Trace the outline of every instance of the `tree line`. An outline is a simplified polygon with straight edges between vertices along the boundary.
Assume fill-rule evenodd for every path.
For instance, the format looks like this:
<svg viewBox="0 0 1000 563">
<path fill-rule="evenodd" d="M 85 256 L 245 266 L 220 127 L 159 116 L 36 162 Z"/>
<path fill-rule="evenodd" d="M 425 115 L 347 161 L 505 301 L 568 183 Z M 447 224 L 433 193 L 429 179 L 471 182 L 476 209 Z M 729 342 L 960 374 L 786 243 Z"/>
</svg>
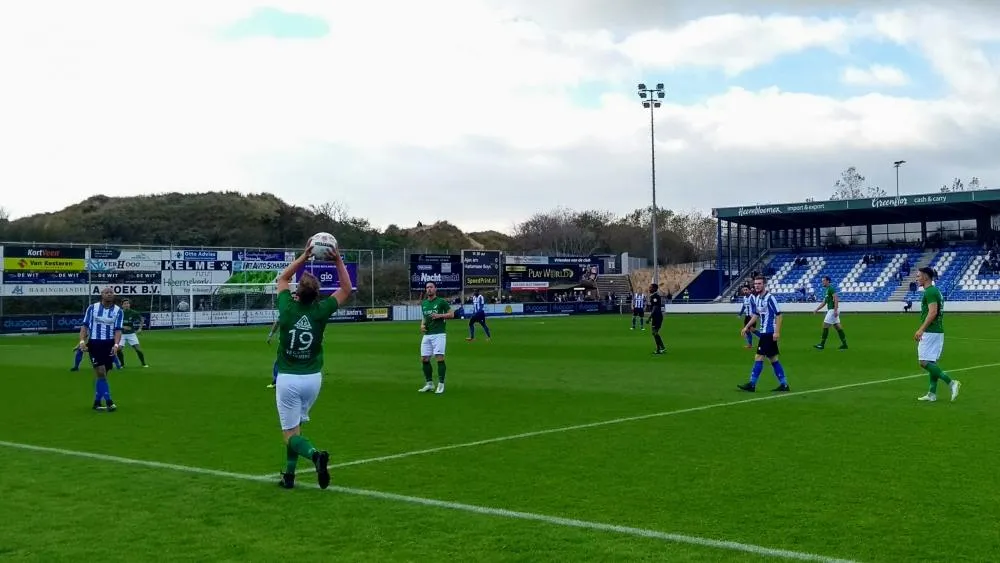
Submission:
<svg viewBox="0 0 1000 563">
<path fill-rule="evenodd" d="M 886 190 L 875 184 L 869 183 L 865 176 L 854 166 L 850 166 L 842 171 L 839 179 L 835 181 L 831 195 L 830 200 L 862 199 L 887 197 L 889 195 Z M 940 189 L 940 193 L 949 193 L 990 189 L 982 184 L 980 178 L 973 176 L 966 182 L 959 178 L 955 177 L 950 184 L 943 184 Z"/>
</svg>

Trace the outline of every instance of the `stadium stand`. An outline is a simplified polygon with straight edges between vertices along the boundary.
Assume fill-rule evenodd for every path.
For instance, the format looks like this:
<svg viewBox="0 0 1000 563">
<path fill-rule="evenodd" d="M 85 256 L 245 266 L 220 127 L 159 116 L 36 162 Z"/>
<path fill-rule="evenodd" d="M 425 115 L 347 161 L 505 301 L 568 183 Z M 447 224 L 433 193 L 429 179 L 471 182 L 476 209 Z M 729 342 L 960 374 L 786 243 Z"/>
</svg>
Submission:
<svg viewBox="0 0 1000 563">
<path fill-rule="evenodd" d="M 775 271 L 770 277 L 769 287 L 774 294 L 787 300 L 802 301 L 814 301 L 820 299 L 822 292 L 821 278 L 828 275 L 839 289 L 841 301 L 887 301 L 914 269 L 914 264 L 922 255 L 921 250 L 914 247 L 890 250 L 872 250 L 833 252 L 813 251 L 796 254 L 780 253 L 773 256 L 769 266 Z"/>
<path fill-rule="evenodd" d="M 987 301 L 1000 300 L 1000 257 L 995 249 L 985 250 L 979 245 L 960 245 L 940 251 L 931 262 L 931 267 L 938 272 L 939 278 L 936 283 L 948 301 Z M 904 299 L 915 301 L 920 299 L 920 288 L 908 288 Z"/>
<path fill-rule="evenodd" d="M 713 216 L 718 219 L 717 300 L 739 299 L 739 289 L 751 274 L 764 273 L 771 291 L 787 301 L 814 301 L 821 298 L 821 278 L 828 275 L 839 289 L 842 302 L 890 302 L 917 301 L 921 295 L 915 282 L 919 268 L 930 265 L 941 275 L 936 283 L 949 301 L 1000 301 L 1000 188 L 957 192 L 913 194 L 859 199 L 757 204 L 713 209 Z"/>
</svg>

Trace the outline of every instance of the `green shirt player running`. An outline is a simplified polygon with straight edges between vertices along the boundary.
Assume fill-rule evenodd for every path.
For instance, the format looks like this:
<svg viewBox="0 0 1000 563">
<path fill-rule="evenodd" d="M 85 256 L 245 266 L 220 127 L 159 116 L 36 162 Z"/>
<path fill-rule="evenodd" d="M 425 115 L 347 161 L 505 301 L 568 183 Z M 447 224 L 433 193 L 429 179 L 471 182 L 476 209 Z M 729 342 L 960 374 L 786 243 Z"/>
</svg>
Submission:
<svg viewBox="0 0 1000 563">
<path fill-rule="evenodd" d="M 436 295 L 436 283 L 428 282 L 425 287 L 425 297 L 421 302 L 422 319 L 420 328 L 423 335 L 421 342 L 421 358 L 425 384 L 418 392 L 426 393 L 433 390 L 437 394 L 443 394 L 445 386 L 446 365 L 445 361 L 446 345 L 446 319 L 454 318 L 454 312 L 450 304 L 444 299 Z M 433 371 L 430 363 L 432 355 L 436 360 L 439 380 L 436 389 L 433 383 Z"/>
<path fill-rule="evenodd" d="M 290 290 L 290 283 L 296 272 L 302 269 L 311 254 L 312 247 L 311 240 L 305 251 L 282 272 L 277 281 L 278 303 L 279 346 L 277 355 L 276 404 L 286 449 L 286 464 L 278 485 L 289 489 L 293 487 L 298 457 L 308 458 L 315 465 L 319 486 L 325 490 L 330 484 L 330 476 L 328 468 L 329 454 L 314 447 L 309 439 L 301 435 L 301 423 L 309 420 L 309 410 L 319 396 L 322 380 L 324 331 L 331 315 L 349 298 L 351 291 L 350 278 L 345 264 L 335 249 L 332 257 L 336 265 L 341 286 L 331 297 L 320 297 L 320 282 L 312 273 L 305 272 L 301 275 L 294 298 Z"/>
<path fill-rule="evenodd" d="M 942 353 L 944 340 L 944 299 L 939 289 L 932 282 L 937 276 L 936 271 L 928 267 L 918 269 L 917 282 L 924 289 L 921 304 L 921 325 L 914 335 L 914 340 L 918 341 L 918 359 L 921 367 L 929 372 L 929 389 L 927 394 L 917 400 L 933 402 L 937 400 L 937 384 L 939 380 L 950 386 L 951 394 L 951 400 L 955 400 L 959 394 L 961 383 L 957 380 L 953 380 L 938 366 L 937 362 Z"/>
<path fill-rule="evenodd" d="M 841 342 L 840 350 L 846 350 L 848 347 L 844 330 L 842 328 L 839 313 L 839 296 L 828 275 L 822 278 L 822 284 L 824 288 L 824 301 L 815 309 L 814 313 L 819 313 L 825 306 L 827 310 L 823 323 L 823 328 L 821 338 L 821 342 L 814 347 L 820 350 L 825 349 L 825 345 L 829 334 L 829 330 L 831 326 L 835 327 Z"/>
</svg>

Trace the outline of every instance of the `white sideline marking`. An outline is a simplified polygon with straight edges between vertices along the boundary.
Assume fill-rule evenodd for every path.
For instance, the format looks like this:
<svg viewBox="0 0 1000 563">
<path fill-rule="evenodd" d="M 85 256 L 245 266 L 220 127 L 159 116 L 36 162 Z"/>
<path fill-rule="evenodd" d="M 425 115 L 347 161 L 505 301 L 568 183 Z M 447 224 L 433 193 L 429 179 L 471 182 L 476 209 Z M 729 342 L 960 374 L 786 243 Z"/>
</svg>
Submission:
<svg viewBox="0 0 1000 563">
<path fill-rule="evenodd" d="M 558 526 L 621 534 L 676 543 L 747 553 L 761 556 L 803 561 L 813 561 L 827 563 L 856 563 L 850 560 L 833 558 L 811 553 L 771 548 L 751 544 L 669 533 L 646 529 L 489 507 L 362 489 L 331 486 L 326 490 L 339 493 L 438 508 L 444 508 L 478 514 L 518 520 L 533 521 Z M 4 441 L 0 441 L 0 446 L 20 450 L 61 455 L 149 468 L 257 482 L 271 482 L 273 477 L 252 475 L 160 462 L 135 459 L 96 453 L 41 446 Z"/>
<path fill-rule="evenodd" d="M 437 447 L 345 462 L 330 465 L 330 468 L 340 468 L 394 460 L 409 457 L 471 447 L 559 433 L 677 415 L 751 403 L 847 389 L 893 382 L 925 376 L 926 372 L 892 378 L 847 384 L 831 387 L 760 396 L 742 400 L 691 407 L 682 409 L 614 419 L 535 431 Z M 955 369 L 946 370 L 946 374 L 1000 366 L 1000 362 Z M 314 468 L 303 468 L 300 472 L 314 471 Z M 273 472 L 270 477 L 277 476 Z"/>
</svg>

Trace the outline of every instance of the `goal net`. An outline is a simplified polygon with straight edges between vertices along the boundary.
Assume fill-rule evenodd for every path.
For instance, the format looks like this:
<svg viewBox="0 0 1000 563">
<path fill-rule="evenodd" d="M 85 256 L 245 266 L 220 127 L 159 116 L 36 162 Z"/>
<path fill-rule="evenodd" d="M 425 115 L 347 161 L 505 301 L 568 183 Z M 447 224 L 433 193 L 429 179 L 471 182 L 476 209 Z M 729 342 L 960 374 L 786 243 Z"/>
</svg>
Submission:
<svg viewBox="0 0 1000 563">
<path fill-rule="evenodd" d="M 276 282 L 262 283 L 191 284 L 187 302 L 178 303 L 178 314 L 187 316 L 187 323 L 178 322 L 174 325 L 190 327 L 266 325 L 274 321 L 277 314 L 277 299 Z M 294 292 L 296 284 L 292 282 L 291 286 Z"/>
</svg>

